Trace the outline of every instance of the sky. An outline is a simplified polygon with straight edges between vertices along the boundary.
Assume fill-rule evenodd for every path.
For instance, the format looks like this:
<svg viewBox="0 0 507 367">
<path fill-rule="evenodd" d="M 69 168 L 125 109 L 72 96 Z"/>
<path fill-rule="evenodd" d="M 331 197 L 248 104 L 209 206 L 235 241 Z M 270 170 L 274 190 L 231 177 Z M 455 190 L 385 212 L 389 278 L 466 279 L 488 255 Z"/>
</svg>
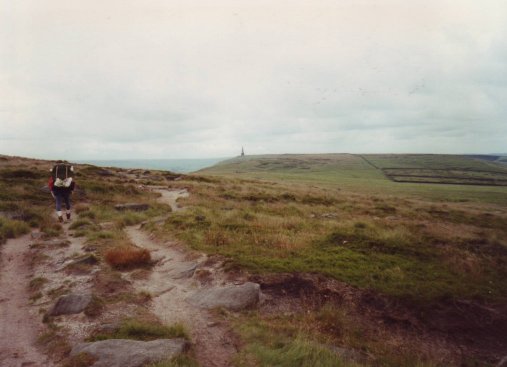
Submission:
<svg viewBox="0 0 507 367">
<path fill-rule="evenodd" d="M 238 155 L 243 145 L 247 154 L 348 152 L 355 153 L 507 153 L 507 0 L 306 0 L 236 0 L 232 1 L 110 0 L 69 1 L 65 0 L 0 0 L 0 154 L 50 159 L 124 159 L 228 157 Z"/>
</svg>

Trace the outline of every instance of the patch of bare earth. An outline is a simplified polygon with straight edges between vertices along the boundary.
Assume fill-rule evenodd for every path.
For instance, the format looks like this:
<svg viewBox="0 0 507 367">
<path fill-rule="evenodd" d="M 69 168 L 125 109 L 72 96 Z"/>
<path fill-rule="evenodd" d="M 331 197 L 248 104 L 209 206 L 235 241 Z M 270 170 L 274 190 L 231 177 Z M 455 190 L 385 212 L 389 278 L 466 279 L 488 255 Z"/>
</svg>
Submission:
<svg viewBox="0 0 507 367">
<path fill-rule="evenodd" d="M 28 284 L 31 276 L 29 250 L 30 236 L 25 236 L 11 240 L 1 247 L 0 270 L 0 365 L 4 367 L 53 366 L 47 358 L 36 346 L 36 341 L 42 330 L 41 316 L 37 314 L 35 309 L 29 306 L 29 297 Z"/>
</svg>

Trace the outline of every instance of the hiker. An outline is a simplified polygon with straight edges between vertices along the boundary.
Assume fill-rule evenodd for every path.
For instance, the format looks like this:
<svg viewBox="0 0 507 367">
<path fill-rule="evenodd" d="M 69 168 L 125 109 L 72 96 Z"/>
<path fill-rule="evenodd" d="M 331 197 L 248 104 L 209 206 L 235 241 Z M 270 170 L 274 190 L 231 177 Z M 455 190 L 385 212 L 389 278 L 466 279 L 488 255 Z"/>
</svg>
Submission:
<svg viewBox="0 0 507 367">
<path fill-rule="evenodd" d="M 66 217 L 69 221 L 71 217 L 71 208 L 70 197 L 75 187 L 75 183 L 72 176 L 74 171 L 72 166 L 66 161 L 58 160 L 51 170 L 51 175 L 49 179 L 48 185 L 51 193 L 56 202 L 56 210 L 59 222 L 63 222 L 62 209 L 62 200 L 65 204 L 66 208 Z"/>
</svg>

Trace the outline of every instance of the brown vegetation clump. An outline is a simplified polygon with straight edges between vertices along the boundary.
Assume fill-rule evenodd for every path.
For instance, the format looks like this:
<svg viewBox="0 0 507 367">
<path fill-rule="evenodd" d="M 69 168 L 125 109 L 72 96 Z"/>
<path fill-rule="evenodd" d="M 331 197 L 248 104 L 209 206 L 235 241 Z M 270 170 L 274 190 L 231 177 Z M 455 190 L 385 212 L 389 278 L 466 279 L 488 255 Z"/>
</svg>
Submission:
<svg viewBox="0 0 507 367">
<path fill-rule="evenodd" d="M 151 262 L 151 256 L 148 250 L 144 249 L 140 249 L 133 246 L 119 246 L 111 249 L 106 252 L 105 257 L 108 264 L 115 268 L 120 269 L 130 268 L 149 265 Z"/>
</svg>

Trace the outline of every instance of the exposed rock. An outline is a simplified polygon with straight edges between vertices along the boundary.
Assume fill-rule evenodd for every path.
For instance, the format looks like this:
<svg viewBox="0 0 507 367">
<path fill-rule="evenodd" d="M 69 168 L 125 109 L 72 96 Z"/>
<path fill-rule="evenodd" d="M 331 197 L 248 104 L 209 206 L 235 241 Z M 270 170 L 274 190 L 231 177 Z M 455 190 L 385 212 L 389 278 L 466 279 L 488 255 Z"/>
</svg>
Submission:
<svg viewBox="0 0 507 367">
<path fill-rule="evenodd" d="M 126 204 L 121 204 L 115 205 L 115 209 L 121 211 L 131 210 L 134 211 L 145 211 L 149 209 L 151 205 L 144 203 L 128 203 Z"/>
<path fill-rule="evenodd" d="M 171 271 L 173 280 L 174 279 L 179 279 L 188 278 L 192 277 L 196 269 L 198 264 L 194 262 L 187 262 L 180 264 L 177 266 L 173 267 L 174 271 Z"/>
<path fill-rule="evenodd" d="M 160 181 L 164 180 L 164 178 L 160 176 L 152 175 L 151 175 L 147 177 L 146 178 L 152 181 Z"/>
<path fill-rule="evenodd" d="M 220 287 L 202 290 L 197 292 L 188 298 L 187 301 L 192 304 L 199 307 L 209 309 L 218 307 L 222 307 L 231 310 L 236 311 L 252 307 L 258 304 L 260 297 L 260 286 L 256 283 L 247 282 L 244 285 Z"/>
<path fill-rule="evenodd" d="M 497 367 L 507 367 L 507 356 L 506 356 L 502 358 L 496 366 Z"/>
<path fill-rule="evenodd" d="M 163 174 L 166 180 L 171 181 L 175 180 L 179 180 L 181 179 L 181 175 L 175 174 L 175 173 L 168 172 Z"/>
<path fill-rule="evenodd" d="M 73 348 L 70 355 L 72 357 L 85 352 L 98 360 L 91 367 L 139 367 L 166 359 L 170 359 L 175 357 L 184 352 L 188 346 L 188 342 L 183 339 L 161 339 L 147 342 L 131 340 L 117 339 L 111 339 L 90 343 L 80 343 Z"/>
<path fill-rule="evenodd" d="M 52 308 L 48 313 L 49 316 L 55 316 L 69 314 L 76 314 L 84 311 L 89 304 L 92 300 L 92 295 L 89 293 L 85 294 L 71 294 L 60 297 Z"/>
<path fill-rule="evenodd" d="M 99 261 L 95 255 L 91 254 L 87 254 L 85 255 L 80 257 L 72 262 L 69 266 L 76 265 L 84 264 L 85 265 L 96 265 Z"/>
<path fill-rule="evenodd" d="M 97 251 L 97 247 L 93 245 L 86 245 L 81 248 L 86 252 L 93 252 Z"/>
<path fill-rule="evenodd" d="M 102 177 L 109 176 L 114 176 L 114 173 L 109 170 L 105 169 L 100 169 L 102 170 L 99 170 L 95 173 L 99 176 L 104 176 Z"/>
<path fill-rule="evenodd" d="M 69 240 L 63 239 L 53 239 L 49 240 L 37 241 L 32 244 L 31 247 L 45 246 L 52 247 L 65 247 L 69 246 L 71 242 Z"/>
<path fill-rule="evenodd" d="M 102 230 L 111 230 L 115 228 L 116 224 L 113 222 L 103 222 L 99 224 L 99 225 Z"/>
<path fill-rule="evenodd" d="M 31 234 L 30 234 L 32 239 L 34 239 L 38 240 L 43 238 L 44 234 L 43 232 L 33 231 L 32 230 Z"/>
</svg>

